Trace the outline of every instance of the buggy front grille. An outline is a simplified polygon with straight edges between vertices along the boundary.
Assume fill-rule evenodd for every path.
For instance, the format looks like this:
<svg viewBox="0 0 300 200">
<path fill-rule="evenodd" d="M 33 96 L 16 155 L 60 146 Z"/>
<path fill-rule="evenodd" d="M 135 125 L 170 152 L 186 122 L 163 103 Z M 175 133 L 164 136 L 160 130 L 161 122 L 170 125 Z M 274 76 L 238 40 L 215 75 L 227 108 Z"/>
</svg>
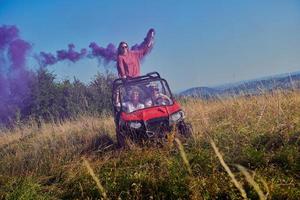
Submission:
<svg viewBox="0 0 300 200">
<path fill-rule="evenodd" d="M 149 120 L 146 123 L 146 127 L 147 131 L 151 131 L 154 132 L 159 133 L 163 131 L 167 131 L 170 130 L 169 123 L 169 119 L 167 118 L 157 118 Z"/>
</svg>

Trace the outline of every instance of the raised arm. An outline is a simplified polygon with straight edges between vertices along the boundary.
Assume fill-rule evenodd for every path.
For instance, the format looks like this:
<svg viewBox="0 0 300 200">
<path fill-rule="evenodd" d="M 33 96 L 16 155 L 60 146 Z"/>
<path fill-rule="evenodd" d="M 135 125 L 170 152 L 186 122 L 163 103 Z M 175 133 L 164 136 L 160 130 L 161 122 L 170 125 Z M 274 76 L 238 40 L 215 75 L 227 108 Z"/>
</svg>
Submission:
<svg viewBox="0 0 300 200">
<path fill-rule="evenodd" d="M 143 42 L 139 45 L 135 45 L 133 48 L 140 58 L 141 58 L 147 54 L 152 48 L 154 43 L 154 39 L 155 31 L 154 29 L 150 29 L 148 32 L 146 37 Z"/>
</svg>

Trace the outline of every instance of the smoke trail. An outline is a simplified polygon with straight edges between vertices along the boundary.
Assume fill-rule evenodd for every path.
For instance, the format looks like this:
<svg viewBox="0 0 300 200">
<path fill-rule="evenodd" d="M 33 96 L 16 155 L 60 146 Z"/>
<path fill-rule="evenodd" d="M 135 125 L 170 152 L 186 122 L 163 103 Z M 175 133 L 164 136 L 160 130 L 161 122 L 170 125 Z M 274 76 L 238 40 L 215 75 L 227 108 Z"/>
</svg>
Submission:
<svg viewBox="0 0 300 200">
<path fill-rule="evenodd" d="M 68 50 L 58 50 L 56 53 L 56 55 L 54 55 L 50 53 L 41 52 L 40 55 L 36 56 L 38 55 L 35 56 L 38 61 L 39 65 L 45 67 L 49 65 L 52 65 L 60 61 L 68 60 L 74 63 L 81 59 L 85 57 L 87 53 L 87 51 L 84 47 L 80 52 L 75 51 L 75 45 L 71 43 L 71 44 L 68 45 Z"/>
<path fill-rule="evenodd" d="M 94 42 L 91 42 L 89 46 L 91 49 L 92 50 L 90 54 L 89 55 L 90 58 L 93 58 L 104 59 L 105 63 L 106 64 L 112 61 L 116 61 L 117 59 L 117 51 L 116 47 L 112 44 L 111 43 L 106 46 L 108 47 L 104 48 L 99 46 Z"/>
<path fill-rule="evenodd" d="M 91 52 L 88 53 L 87 49 L 83 48 L 80 52 L 77 52 L 73 49 L 75 49 L 75 45 L 71 43 L 71 44 L 68 45 L 68 50 L 60 50 L 56 51 L 56 55 L 52 54 L 53 53 L 40 52 L 40 54 L 35 56 L 40 66 L 45 67 L 51 65 L 53 65 L 60 61 L 64 61 L 66 60 L 70 61 L 74 63 L 84 58 L 93 58 L 104 59 L 105 63 L 106 64 L 110 62 L 111 61 L 115 61 L 116 59 L 116 49 L 114 45 L 110 44 L 105 48 L 99 46 L 94 42 L 93 42 L 88 46 L 91 48 Z"/>
<path fill-rule="evenodd" d="M 80 51 L 81 52 L 77 52 L 73 49 L 75 49 L 75 45 L 73 44 L 69 44 L 69 46 L 68 50 L 61 50 L 57 51 L 55 55 L 51 53 L 42 52 L 41 51 L 39 55 L 36 55 L 36 58 L 41 66 L 45 67 L 51 65 L 55 64 L 60 61 L 68 60 L 74 63 L 84 58 L 96 58 L 100 61 L 103 60 L 105 65 L 111 62 L 115 62 L 117 59 L 117 49 L 115 45 L 111 43 L 104 47 L 99 46 L 96 42 L 91 42 L 89 46 L 90 49 L 89 53 L 85 48 Z M 139 50 L 145 48 L 147 45 L 151 48 L 148 52 L 148 54 L 153 46 L 153 37 L 154 29 L 150 29 L 147 34 L 147 35 L 144 39 L 144 41 L 140 44 L 136 44 L 130 48 L 132 49 L 130 50 Z"/>
<path fill-rule="evenodd" d="M 23 104 L 29 94 L 29 89 L 28 85 L 31 79 L 31 72 L 27 70 L 25 66 L 26 60 L 26 56 L 30 49 L 31 49 L 31 45 L 27 42 L 19 37 L 19 30 L 14 26 L 7 26 L 5 25 L 0 27 L 0 120 L 2 121 L 13 116 L 18 109 L 22 109 Z"/>
</svg>

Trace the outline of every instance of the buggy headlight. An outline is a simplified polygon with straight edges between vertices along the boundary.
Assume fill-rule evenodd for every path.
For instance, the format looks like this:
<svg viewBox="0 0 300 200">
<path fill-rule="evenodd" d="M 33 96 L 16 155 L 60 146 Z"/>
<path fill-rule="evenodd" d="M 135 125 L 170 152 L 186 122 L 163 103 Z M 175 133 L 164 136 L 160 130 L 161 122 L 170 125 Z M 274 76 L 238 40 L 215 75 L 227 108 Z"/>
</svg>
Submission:
<svg viewBox="0 0 300 200">
<path fill-rule="evenodd" d="M 138 129 L 143 125 L 139 122 L 129 122 L 129 124 L 130 128 L 137 129 Z"/>
<path fill-rule="evenodd" d="M 173 123 L 178 121 L 184 117 L 184 113 L 182 111 L 178 111 L 180 112 L 177 112 L 171 115 L 170 118 L 170 122 Z"/>
</svg>

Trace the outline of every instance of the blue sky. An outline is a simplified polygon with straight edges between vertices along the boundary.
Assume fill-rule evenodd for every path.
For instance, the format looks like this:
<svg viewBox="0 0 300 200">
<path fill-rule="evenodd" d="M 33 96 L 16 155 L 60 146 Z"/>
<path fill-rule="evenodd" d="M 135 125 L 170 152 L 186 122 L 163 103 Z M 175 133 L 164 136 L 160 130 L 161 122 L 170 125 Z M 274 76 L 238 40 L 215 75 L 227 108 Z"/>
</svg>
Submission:
<svg viewBox="0 0 300 200">
<path fill-rule="evenodd" d="M 128 0 L 124 1 L 110 0 L 48 0 L 0 0 L 0 25 L 16 25 L 20 30 L 22 38 L 32 43 L 33 47 L 31 54 L 43 51 L 55 53 L 56 50 L 67 49 L 68 43 L 75 43 L 76 49 L 87 48 L 90 42 L 95 41 L 101 46 L 105 46 L 109 43 L 117 44 L 124 39 L 131 45 L 142 42 L 149 28 L 156 28 L 156 34 L 155 47 L 142 64 L 142 73 L 153 71 L 158 71 L 168 80 L 172 89 L 176 91 L 198 86 L 211 86 L 300 70 L 300 1 L 294 0 L 198 0 L 177 1 L 173 0 Z M 103 65 L 94 60 L 85 59 L 75 64 L 67 62 L 60 63 L 48 68 L 60 78 L 70 78 L 74 76 L 87 83 L 91 80 L 96 73 L 105 69 Z M 36 67 L 32 56 L 29 60 L 29 66 Z M 111 64 L 109 68 L 113 68 L 114 64 Z"/>
</svg>

